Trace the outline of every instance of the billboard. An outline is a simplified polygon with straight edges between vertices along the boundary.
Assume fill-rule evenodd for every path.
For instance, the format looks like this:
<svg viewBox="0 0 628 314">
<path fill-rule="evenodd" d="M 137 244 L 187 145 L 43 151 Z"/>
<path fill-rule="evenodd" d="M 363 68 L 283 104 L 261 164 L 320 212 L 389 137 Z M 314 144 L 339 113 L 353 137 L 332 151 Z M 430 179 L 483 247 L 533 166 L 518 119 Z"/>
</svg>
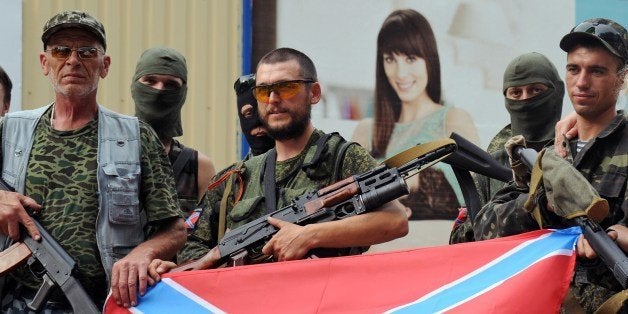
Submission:
<svg viewBox="0 0 628 314">
<path fill-rule="evenodd" d="M 540 0 L 512 1 L 485 0 L 481 1 L 457 0 L 435 1 L 424 0 L 388 1 L 375 0 L 311 1 L 277 0 L 276 24 L 276 46 L 295 48 L 310 56 L 316 65 L 323 90 L 323 99 L 312 108 L 314 126 L 327 132 L 338 132 L 346 138 L 357 141 L 382 160 L 412 145 L 446 136 L 455 131 L 483 148 L 487 147 L 493 137 L 510 122 L 502 91 L 504 69 L 512 59 L 524 53 L 539 52 L 554 64 L 563 81 L 567 54 L 558 47 L 559 40 L 578 22 L 591 17 L 607 17 L 628 26 L 628 17 L 619 13 L 628 11 L 628 0 L 583 1 L 561 0 L 549 2 Z M 410 234 L 404 238 L 381 246 L 383 250 L 447 243 L 450 230 L 459 208 L 465 205 L 455 177 L 447 165 L 420 174 L 409 183 L 413 193 L 404 203 L 412 213 Z M 425 21 L 409 22 L 415 26 L 397 26 L 398 34 L 390 27 L 391 12 L 407 8 L 419 14 Z M 385 111 L 385 92 L 379 91 L 378 83 L 388 81 L 401 103 L 401 109 Z M 431 28 L 433 43 L 429 34 L 419 34 L 416 42 L 395 46 L 411 33 L 427 27 Z M 409 60 L 404 52 L 414 49 L 425 59 Z M 378 35 L 381 31 L 391 38 L 383 47 L 378 47 Z M 563 103 L 563 114 L 573 111 L 566 94 Z M 625 108 L 627 99 L 625 89 L 617 108 Z M 439 76 L 432 72 L 435 62 L 440 64 Z M 375 122 L 387 119 L 375 131 Z M 395 74 L 388 68 L 387 64 L 395 64 Z M 388 52 L 378 54 L 378 48 Z M 385 130 L 386 123 L 394 126 Z M 415 17 L 396 17 L 409 20 Z"/>
</svg>

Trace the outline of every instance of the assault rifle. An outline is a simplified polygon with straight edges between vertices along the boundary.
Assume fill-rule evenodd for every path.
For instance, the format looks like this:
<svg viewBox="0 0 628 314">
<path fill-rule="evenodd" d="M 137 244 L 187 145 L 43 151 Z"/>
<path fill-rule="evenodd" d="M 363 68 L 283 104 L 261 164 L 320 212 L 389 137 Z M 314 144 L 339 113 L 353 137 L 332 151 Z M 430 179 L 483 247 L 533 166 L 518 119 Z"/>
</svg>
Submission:
<svg viewBox="0 0 628 314">
<path fill-rule="evenodd" d="M 628 259 L 626 255 L 608 235 L 604 229 L 596 222 L 585 215 L 574 218 L 575 222 L 581 227 L 584 237 L 588 242 L 597 254 L 611 271 L 619 283 L 626 289 L 628 285 Z M 521 146 L 517 146 L 513 150 L 515 156 L 518 156 L 522 163 L 526 165 L 529 169 L 533 169 L 538 154 L 535 150 Z"/>
<path fill-rule="evenodd" d="M 409 177 L 436 163 L 456 150 L 456 143 L 450 139 L 442 139 L 413 147 L 393 157 L 374 169 L 365 173 L 349 177 L 321 189 L 309 192 L 297 197 L 291 204 L 227 232 L 217 245 L 220 255 L 220 259 L 216 265 L 221 265 L 230 260 L 236 265 L 241 264 L 243 256 L 257 254 L 254 250 L 273 236 L 279 230 L 267 221 L 269 216 L 299 225 L 304 225 L 342 219 L 371 211 L 389 202 L 409 193 L 405 180 Z M 173 272 L 194 269 L 201 261 L 197 260 L 180 266 L 172 270 Z"/>
<path fill-rule="evenodd" d="M 36 219 L 32 219 L 41 236 L 41 240 L 37 241 L 30 237 L 23 226 L 21 226 L 22 241 L 14 244 L 7 249 L 0 253 L 0 275 L 4 275 L 19 266 L 27 262 L 29 266 L 38 261 L 44 268 L 43 283 L 31 302 L 27 304 L 29 309 L 38 312 L 44 307 L 51 293 L 57 285 L 67 298 L 75 313 L 101 313 L 97 308 L 83 288 L 73 275 L 76 265 L 75 261 L 71 257 L 59 244 L 39 223 Z M 0 179 L 0 190 L 9 191 L 14 191 L 7 183 Z"/>
</svg>

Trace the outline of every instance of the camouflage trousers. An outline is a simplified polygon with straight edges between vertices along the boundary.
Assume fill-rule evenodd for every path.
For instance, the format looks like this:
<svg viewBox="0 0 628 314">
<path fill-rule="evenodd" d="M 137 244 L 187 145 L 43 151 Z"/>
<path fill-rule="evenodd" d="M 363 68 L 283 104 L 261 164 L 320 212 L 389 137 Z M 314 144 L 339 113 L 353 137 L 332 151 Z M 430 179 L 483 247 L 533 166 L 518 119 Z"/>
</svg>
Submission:
<svg viewBox="0 0 628 314">
<path fill-rule="evenodd" d="M 615 292 L 596 285 L 579 283 L 572 283 L 570 286 L 569 293 L 574 296 L 575 301 L 580 305 L 584 313 L 594 313 L 605 302 L 615 294 Z M 628 313 L 628 309 L 625 304 L 617 313 Z M 570 313 L 563 310 L 562 313 Z"/>
</svg>

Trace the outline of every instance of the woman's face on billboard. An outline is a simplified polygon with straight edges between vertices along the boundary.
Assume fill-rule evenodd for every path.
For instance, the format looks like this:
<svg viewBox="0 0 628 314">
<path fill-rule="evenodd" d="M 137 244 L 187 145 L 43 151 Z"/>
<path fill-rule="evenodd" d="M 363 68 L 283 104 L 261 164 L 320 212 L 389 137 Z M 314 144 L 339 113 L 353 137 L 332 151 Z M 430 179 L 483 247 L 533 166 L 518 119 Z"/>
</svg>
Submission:
<svg viewBox="0 0 628 314">
<path fill-rule="evenodd" d="M 409 103 L 418 100 L 421 95 L 425 93 L 425 89 L 427 85 L 428 79 L 426 64 L 425 60 L 417 56 L 394 53 L 383 53 L 383 62 L 385 73 L 390 84 L 397 94 L 402 103 Z"/>
</svg>

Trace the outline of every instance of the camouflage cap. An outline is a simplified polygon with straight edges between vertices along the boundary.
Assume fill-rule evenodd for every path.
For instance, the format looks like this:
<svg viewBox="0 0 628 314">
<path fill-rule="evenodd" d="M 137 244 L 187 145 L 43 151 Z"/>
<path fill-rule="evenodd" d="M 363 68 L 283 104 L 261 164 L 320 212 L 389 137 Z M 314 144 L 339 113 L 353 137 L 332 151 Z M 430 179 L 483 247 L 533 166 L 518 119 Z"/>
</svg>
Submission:
<svg viewBox="0 0 628 314">
<path fill-rule="evenodd" d="M 608 51 L 622 59 L 623 63 L 628 65 L 628 31 L 621 25 L 612 20 L 603 18 L 595 18 L 584 21 L 576 26 L 566 35 L 562 38 L 559 44 L 560 48 L 568 53 L 578 42 L 589 39 L 596 40 L 604 46 Z"/>
<path fill-rule="evenodd" d="M 47 21 L 43 28 L 43 33 L 41 38 L 44 45 L 44 50 L 47 42 L 53 34 L 60 30 L 68 28 L 81 28 L 94 34 L 106 50 L 106 39 L 104 27 L 97 19 L 85 12 L 79 11 L 64 11 L 57 14 Z"/>
</svg>

